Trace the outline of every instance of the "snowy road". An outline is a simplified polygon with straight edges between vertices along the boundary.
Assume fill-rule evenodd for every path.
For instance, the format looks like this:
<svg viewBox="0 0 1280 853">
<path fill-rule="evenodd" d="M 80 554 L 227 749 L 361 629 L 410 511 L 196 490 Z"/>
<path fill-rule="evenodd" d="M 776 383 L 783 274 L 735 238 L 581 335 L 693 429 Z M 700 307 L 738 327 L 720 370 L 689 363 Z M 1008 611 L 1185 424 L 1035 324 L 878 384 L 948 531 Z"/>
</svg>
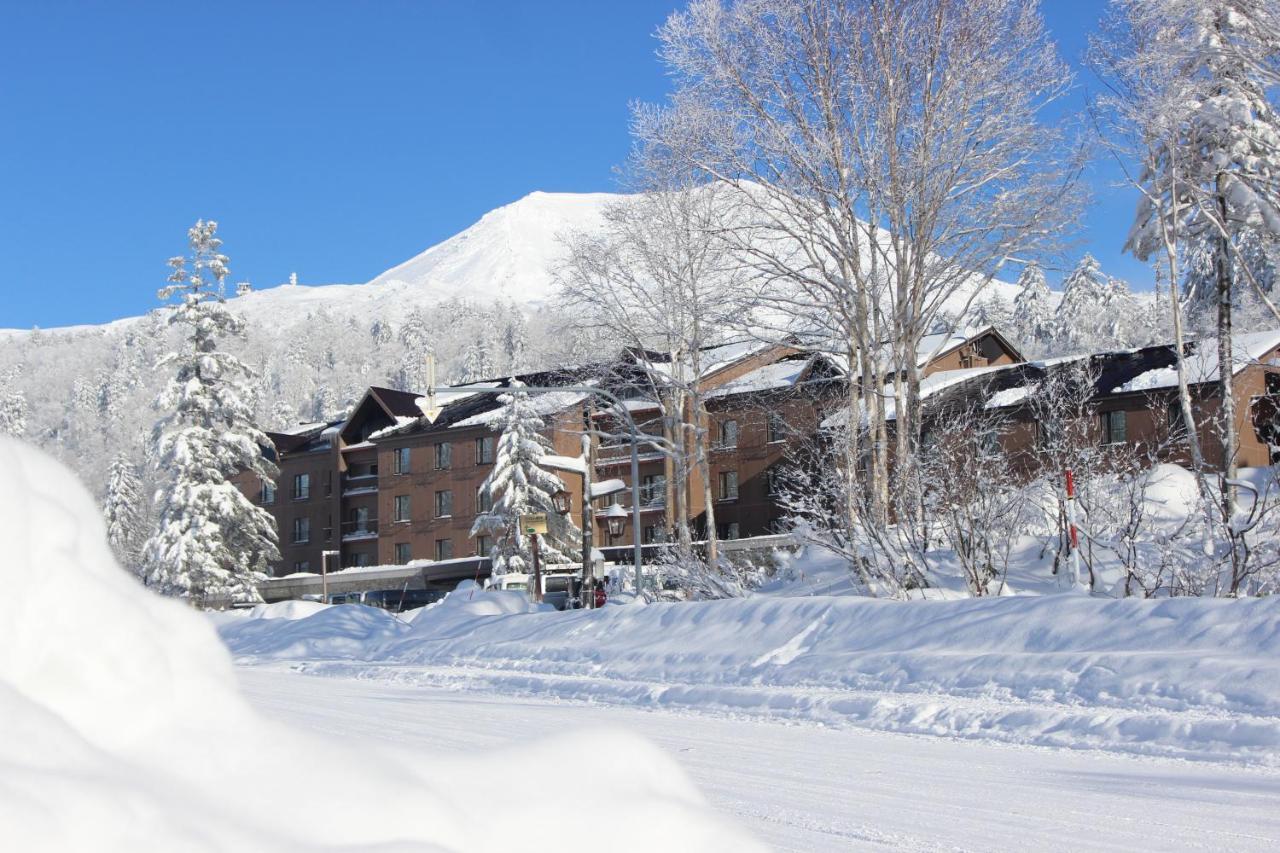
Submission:
<svg viewBox="0 0 1280 853">
<path fill-rule="evenodd" d="M 1259 851 L 1280 849 L 1280 772 L 1222 764 L 1122 756 L 801 725 L 507 697 L 483 693 L 296 674 L 281 665 L 239 668 L 241 683 L 251 702 L 267 715 L 344 740 L 382 740 L 398 746 L 450 753 L 500 745 L 527 735 L 538 736 L 588 726 L 620 727 L 643 735 L 674 756 L 717 808 L 781 851 L 912 850 L 1188 850 Z"/>
</svg>

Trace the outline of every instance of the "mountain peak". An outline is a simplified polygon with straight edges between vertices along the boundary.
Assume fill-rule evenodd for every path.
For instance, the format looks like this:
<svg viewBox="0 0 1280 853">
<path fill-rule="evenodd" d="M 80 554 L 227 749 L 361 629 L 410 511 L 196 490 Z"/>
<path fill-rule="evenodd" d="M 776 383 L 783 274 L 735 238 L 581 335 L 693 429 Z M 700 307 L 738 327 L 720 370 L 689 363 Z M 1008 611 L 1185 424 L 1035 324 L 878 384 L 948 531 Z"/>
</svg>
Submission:
<svg viewBox="0 0 1280 853">
<path fill-rule="evenodd" d="M 623 196 L 605 193 L 553 193 L 535 191 L 487 213 L 470 227 L 372 279 L 370 285 L 400 284 L 431 291 L 437 300 L 457 297 L 482 302 L 513 301 L 523 304 L 543 303 L 554 291 L 554 270 L 563 256 L 562 236 L 573 231 L 599 228 L 603 207 Z"/>
</svg>

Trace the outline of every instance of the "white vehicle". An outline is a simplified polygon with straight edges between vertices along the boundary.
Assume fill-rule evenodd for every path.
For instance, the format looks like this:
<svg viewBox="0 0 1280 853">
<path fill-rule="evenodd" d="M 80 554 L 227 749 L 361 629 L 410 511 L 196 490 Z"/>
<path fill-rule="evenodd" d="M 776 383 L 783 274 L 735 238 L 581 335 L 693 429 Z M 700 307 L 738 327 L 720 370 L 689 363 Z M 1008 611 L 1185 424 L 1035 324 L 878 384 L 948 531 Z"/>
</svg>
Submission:
<svg viewBox="0 0 1280 853">
<path fill-rule="evenodd" d="M 491 589 L 500 590 L 528 590 L 531 585 L 530 575 L 520 573 L 508 573 L 494 577 L 491 577 L 485 581 L 484 587 L 486 591 Z"/>
<path fill-rule="evenodd" d="M 558 610 L 565 610 L 576 597 L 580 583 L 580 572 L 553 572 L 541 574 L 543 601 L 553 605 Z M 533 585 L 532 576 L 524 573 L 509 573 L 486 579 L 485 589 L 529 591 Z"/>
</svg>

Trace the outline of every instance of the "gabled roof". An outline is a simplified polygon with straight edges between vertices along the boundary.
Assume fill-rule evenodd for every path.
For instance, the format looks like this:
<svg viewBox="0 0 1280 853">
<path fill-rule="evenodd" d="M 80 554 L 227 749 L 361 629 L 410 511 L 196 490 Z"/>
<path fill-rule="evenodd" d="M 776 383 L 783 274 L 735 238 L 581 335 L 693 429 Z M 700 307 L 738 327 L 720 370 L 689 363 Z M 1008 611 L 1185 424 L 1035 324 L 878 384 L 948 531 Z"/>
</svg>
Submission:
<svg viewBox="0 0 1280 853">
<path fill-rule="evenodd" d="M 300 453 L 329 449 L 332 445 L 332 436 L 344 421 L 330 421 L 301 424 L 293 428 L 276 432 L 268 431 L 266 434 L 279 454 Z"/>
<path fill-rule="evenodd" d="M 802 384 L 826 380 L 834 382 L 844 380 L 841 371 L 825 356 L 819 353 L 791 353 L 776 361 L 756 368 L 738 377 L 707 391 L 705 397 L 713 399 L 742 395 L 751 395 L 787 391 Z"/>
<path fill-rule="evenodd" d="M 532 387 L 554 387 L 598 383 L 600 365 L 589 365 L 582 367 L 561 369 L 522 374 L 512 377 L 449 386 L 450 392 L 436 395 L 436 401 L 442 410 L 434 422 L 427 422 L 419 402 L 425 403 L 425 394 L 395 392 L 411 400 L 412 409 L 405 407 L 405 414 L 395 416 L 395 422 L 370 437 L 375 440 L 412 434 L 441 432 L 453 428 L 485 426 L 495 420 L 501 407 L 500 396 L 492 391 L 510 388 L 513 379 Z M 538 395 L 533 398 L 542 415 L 551 415 L 581 401 L 585 395 L 576 393 Z"/>
</svg>

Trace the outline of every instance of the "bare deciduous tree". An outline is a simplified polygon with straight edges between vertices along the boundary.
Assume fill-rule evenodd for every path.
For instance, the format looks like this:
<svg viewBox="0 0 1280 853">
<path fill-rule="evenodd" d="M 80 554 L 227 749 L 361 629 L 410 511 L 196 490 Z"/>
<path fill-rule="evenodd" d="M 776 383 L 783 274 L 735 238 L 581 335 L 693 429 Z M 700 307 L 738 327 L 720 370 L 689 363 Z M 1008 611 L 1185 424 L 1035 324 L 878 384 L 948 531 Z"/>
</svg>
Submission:
<svg viewBox="0 0 1280 853">
<path fill-rule="evenodd" d="M 635 129 L 649 159 L 723 183 L 730 189 L 735 224 L 724 233 L 767 289 L 768 300 L 790 327 L 816 333 L 850 365 L 849 421 L 869 423 L 867 455 L 855 444 L 860 432 L 850 429 L 845 454 L 849 475 L 861 466 L 877 522 L 888 519 L 890 458 L 909 466 L 919 429 L 920 341 L 950 309 L 960 315 L 977 293 L 1010 263 L 1045 250 L 1061 232 L 1073 184 L 1060 133 L 1039 120 L 1040 109 L 1061 95 L 1071 79 L 1048 38 L 1033 0 L 870 0 L 856 4 L 816 0 L 762 0 L 731 3 L 697 0 L 660 29 L 661 55 L 677 84 L 669 105 L 638 109 Z M 897 427 L 892 440 L 885 419 L 884 382 L 895 376 Z M 852 525 L 858 510 L 853 486 L 843 511 Z"/>
</svg>

